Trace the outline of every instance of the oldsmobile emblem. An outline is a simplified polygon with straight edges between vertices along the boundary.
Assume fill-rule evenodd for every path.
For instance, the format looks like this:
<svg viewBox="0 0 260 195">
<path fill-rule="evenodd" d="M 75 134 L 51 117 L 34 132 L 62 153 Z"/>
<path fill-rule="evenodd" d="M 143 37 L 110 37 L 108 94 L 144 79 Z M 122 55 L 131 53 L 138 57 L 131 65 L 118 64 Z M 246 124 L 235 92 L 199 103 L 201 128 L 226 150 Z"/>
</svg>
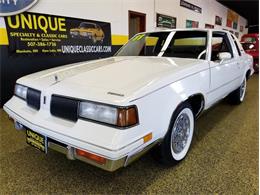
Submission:
<svg viewBox="0 0 260 195">
<path fill-rule="evenodd" d="M 54 76 L 55 82 L 58 82 L 58 76 L 56 75 Z"/>
</svg>

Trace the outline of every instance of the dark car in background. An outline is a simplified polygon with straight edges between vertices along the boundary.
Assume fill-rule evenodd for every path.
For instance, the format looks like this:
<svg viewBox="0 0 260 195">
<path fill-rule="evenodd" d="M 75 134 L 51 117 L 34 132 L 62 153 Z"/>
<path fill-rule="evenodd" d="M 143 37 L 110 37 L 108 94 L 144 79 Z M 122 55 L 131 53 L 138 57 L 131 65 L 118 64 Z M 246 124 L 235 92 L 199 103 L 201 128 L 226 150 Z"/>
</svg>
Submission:
<svg viewBox="0 0 260 195">
<path fill-rule="evenodd" d="M 241 43 L 244 49 L 249 55 L 253 56 L 254 62 L 254 68 L 255 72 L 259 72 L 259 34 L 257 33 L 253 33 L 251 34 L 247 34 L 243 35 L 241 39 Z"/>
</svg>

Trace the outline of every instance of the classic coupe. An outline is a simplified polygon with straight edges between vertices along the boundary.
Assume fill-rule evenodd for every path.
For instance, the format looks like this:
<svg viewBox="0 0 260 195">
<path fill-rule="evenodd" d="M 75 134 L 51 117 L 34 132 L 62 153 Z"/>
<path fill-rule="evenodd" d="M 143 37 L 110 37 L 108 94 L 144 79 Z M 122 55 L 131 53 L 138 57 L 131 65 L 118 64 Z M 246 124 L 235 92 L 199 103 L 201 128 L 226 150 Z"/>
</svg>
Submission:
<svg viewBox="0 0 260 195">
<path fill-rule="evenodd" d="M 86 38 L 90 40 L 92 40 L 93 43 L 96 43 L 98 41 L 103 42 L 105 35 L 102 29 L 98 24 L 87 22 L 83 22 L 78 26 L 80 27 L 76 28 L 70 29 L 70 34 L 72 38 Z"/>
<path fill-rule="evenodd" d="M 253 72 L 252 65 L 253 61 L 252 57 L 246 54 L 235 36 L 226 31 L 206 29 L 180 29 L 167 31 L 140 33 L 129 40 L 113 57 L 86 62 L 81 62 L 39 72 L 18 79 L 15 88 L 13 97 L 4 105 L 4 109 L 13 120 L 18 130 L 24 130 L 27 143 L 46 154 L 50 148 L 63 153 L 71 160 L 77 159 L 93 165 L 108 171 L 113 171 L 128 165 L 147 151 L 153 148 L 157 158 L 163 163 L 170 165 L 176 164 L 185 158 L 190 147 L 194 131 L 195 119 L 204 111 L 220 100 L 228 96 L 231 103 L 240 104 L 245 98 L 247 80 Z"/>
</svg>

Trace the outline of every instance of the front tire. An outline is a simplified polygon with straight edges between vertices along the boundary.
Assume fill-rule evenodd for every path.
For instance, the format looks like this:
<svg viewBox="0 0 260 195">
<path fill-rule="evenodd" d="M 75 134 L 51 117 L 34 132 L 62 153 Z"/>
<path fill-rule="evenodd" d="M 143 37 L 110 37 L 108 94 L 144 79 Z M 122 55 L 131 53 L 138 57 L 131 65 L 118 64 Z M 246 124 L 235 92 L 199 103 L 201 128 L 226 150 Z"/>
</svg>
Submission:
<svg viewBox="0 0 260 195">
<path fill-rule="evenodd" d="M 243 102 L 243 101 L 245 97 L 246 91 L 247 81 L 246 77 L 245 77 L 242 83 L 239 88 L 238 88 L 229 95 L 229 100 L 231 104 L 233 104 L 237 105 Z"/>
<path fill-rule="evenodd" d="M 168 165 L 172 165 L 176 164 L 185 158 L 186 155 L 190 147 L 192 140 L 194 128 L 194 115 L 192 111 L 192 108 L 188 102 L 186 102 L 182 104 L 175 110 L 170 123 L 169 129 L 163 141 L 159 147 L 157 149 L 157 155 L 158 155 L 157 159 L 164 164 Z"/>
</svg>

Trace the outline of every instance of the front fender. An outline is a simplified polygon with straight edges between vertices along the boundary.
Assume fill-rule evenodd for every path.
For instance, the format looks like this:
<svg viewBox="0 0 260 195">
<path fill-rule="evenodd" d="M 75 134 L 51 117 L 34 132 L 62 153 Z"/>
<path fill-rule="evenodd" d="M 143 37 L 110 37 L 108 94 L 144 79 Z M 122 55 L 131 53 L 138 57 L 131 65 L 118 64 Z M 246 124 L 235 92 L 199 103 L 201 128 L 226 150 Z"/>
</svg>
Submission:
<svg viewBox="0 0 260 195">
<path fill-rule="evenodd" d="M 206 95 L 209 90 L 210 79 L 209 70 L 207 69 L 172 83 L 168 85 L 158 89 L 147 95 L 130 102 L 138 106 L 140 124 L 144 127 L 143 130 L 149 132 L 153 132 L 154 137 L 157 139 L 163 138 L 168 129 L 170 123 L 171 117 L 176 108 L 183 102 L 193 95 L 198 94 L 202 94 L 204 98 L 205 104 L 207 106 L 207 97 Z"/>
</svg>

